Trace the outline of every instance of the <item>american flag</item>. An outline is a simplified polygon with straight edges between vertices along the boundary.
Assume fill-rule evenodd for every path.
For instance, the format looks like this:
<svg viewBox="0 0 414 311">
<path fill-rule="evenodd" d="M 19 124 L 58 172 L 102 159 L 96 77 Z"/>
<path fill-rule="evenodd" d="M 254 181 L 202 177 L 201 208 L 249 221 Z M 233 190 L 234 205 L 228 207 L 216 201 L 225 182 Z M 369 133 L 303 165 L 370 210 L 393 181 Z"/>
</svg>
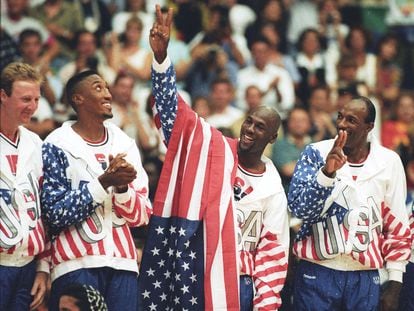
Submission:
<svg viewBox="0 0 414 311">
<path fill-rule="evenodd" d="M 235 224 L 232 203 L 233 191 L 232 187 L 236 170 L 236 141 L 227 139 L 197 116 L 183 101 L 179 99 L 177 115 L 171 135 L 168 140 L 168 150 L 159 182 L 153 206 L 153 214 L 150 220 L 147 241 L 144 250 L 139 279 L 139 307 L 143 310 L 239 310 L 238 275 Z M 163 95 L 169 90 L 162 90 Z"/>
</svg>

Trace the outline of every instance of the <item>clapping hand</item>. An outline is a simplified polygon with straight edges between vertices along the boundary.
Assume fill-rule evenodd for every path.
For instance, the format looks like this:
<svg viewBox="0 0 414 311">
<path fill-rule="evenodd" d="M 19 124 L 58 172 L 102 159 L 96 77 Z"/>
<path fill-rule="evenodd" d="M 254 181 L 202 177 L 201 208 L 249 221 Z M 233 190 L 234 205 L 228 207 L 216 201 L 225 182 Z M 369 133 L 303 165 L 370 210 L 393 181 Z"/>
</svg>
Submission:
<svg viewBox="0 0 414 311">
<path fill-rule="evenodd" d="M 162 14 L 160 6 L 156 4 L 156 20 L 153 26 L 150 31 L 150 37 L 149 39 L 151 48 L 153 51 L 155 59 L 158 63 L 162 63 L 165 59 L 167 55 L 167 51 L 168 43 L 170 38 L 171 26 L 173 15 L 173 9 L 169 8 L 167 15 L 166 17 Z"/>
<path fill-rule="evenodd" d="M 133 166 L 125 160 L 126 154 L 122 153 L 113 157 L 111 154 L 109 157 L 109 166 L 105 172 L 99 178 L 99 180 L 105 189 L 111 186 L 114 186 L 116 192 L 123 192 L 127 191 L 128 185 L 130 183 L 137 177 L 137 172 Z"/>
</svg>

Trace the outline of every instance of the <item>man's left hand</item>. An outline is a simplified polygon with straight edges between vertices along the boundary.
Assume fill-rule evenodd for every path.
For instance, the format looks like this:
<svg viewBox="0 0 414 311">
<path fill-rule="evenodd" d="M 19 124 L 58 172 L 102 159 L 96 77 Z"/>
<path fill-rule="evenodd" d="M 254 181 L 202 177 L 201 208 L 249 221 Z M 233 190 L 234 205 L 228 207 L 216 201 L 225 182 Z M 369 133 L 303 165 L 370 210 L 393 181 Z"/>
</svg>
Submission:
<svg viewBox="0 0 414 311">
<path fill-rule="evenodd" d="M 33 300 L 31 304 L 30 305 L 30 310 L 34 310 L 38 307 L 40 306 L 44 299 L 47 289 L 47 283 L 49 275 L 45 272 L 37 272 L 35 278 L 33 286 L 31 290 L 31 295 L 33 296 Z"/>
<path fill-rule="evenodd" d="M 398 310 L 399 299 L 400 291 L 402 287 L 402 283 L 395 281 L 388 281 L 382 294 L 381 293 L 380 304 L 380 311 L 393 311 Z"/>
</svg>

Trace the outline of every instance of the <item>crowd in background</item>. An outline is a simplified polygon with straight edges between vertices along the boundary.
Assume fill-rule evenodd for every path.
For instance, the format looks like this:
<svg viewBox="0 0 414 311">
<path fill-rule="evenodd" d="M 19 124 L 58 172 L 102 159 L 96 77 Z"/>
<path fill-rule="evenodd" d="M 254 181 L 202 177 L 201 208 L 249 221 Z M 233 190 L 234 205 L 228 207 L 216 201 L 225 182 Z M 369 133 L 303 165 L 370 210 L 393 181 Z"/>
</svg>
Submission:
<svg viewBox="0 0 414 311">
<path fill-rule="evenodd" d="M 377 29 L 368 28 L 364 19 L 364 1 L 330 0 L 309 1 L 289 0 L 209 0 L 202 1 L 180 0 L 172 1 L 158 0 L 5 0 L 1 3 L 1 18 L 0 71 L 10 62 L 18 60 L 29 63 L 39 70 L 45 77 L 38 109 L 28 128 L 43 138 L 65 121 L 76 117 L 70 106 L 64 102 L 64 85 L 75 73 L 88 69 L 94 69 L 104 78 L 110 87 L 112 98 L 113 122 L 136 141 L 143 158 L 143 165 L 149 176 L 150 198 L 153 196 L 166 150 L 152 118 L 150 80 L 152 56 L 148 41 L 148 33 L 154 21 L 154 2 L 174 9 L 174 29 L 170 41 L 168 54 L 175 66 L 180 94 L 201 117 L 230 137 L 238 137 L 242 121 L 250 110 L 262 104 L 274 107 L 279 111 L 284 125 L 276 143 L 265 152 L 273 161 L 278 169 L 287 191 L 299 155 L 308 143 L 336 137 L 335 112 L 355 95 L 367 96 L 376 104 L 377 118 L 374 132 L 383 145 L 399 153 L 406 171 L 409 201 L 414 194 L 414 7 L 412 2 L 391 0 L 382 3 L 386 9 L 382 26 Z"/>
</svg>

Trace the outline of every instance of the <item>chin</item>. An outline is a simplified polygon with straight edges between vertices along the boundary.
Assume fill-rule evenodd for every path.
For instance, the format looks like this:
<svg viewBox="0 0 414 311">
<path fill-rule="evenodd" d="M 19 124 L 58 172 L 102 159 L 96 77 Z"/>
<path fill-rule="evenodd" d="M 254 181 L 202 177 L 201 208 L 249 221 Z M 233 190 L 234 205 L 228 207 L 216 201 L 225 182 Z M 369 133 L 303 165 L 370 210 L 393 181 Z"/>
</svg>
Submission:
<svg viewBox="0 0 414 311">
<path fill-rule="evenodd" d="M 113 116 L 113 114 L 111 113 L 107 113 L 103 115 L 104 120 L 107 120 L 112 118 Z"/>
</svg>

